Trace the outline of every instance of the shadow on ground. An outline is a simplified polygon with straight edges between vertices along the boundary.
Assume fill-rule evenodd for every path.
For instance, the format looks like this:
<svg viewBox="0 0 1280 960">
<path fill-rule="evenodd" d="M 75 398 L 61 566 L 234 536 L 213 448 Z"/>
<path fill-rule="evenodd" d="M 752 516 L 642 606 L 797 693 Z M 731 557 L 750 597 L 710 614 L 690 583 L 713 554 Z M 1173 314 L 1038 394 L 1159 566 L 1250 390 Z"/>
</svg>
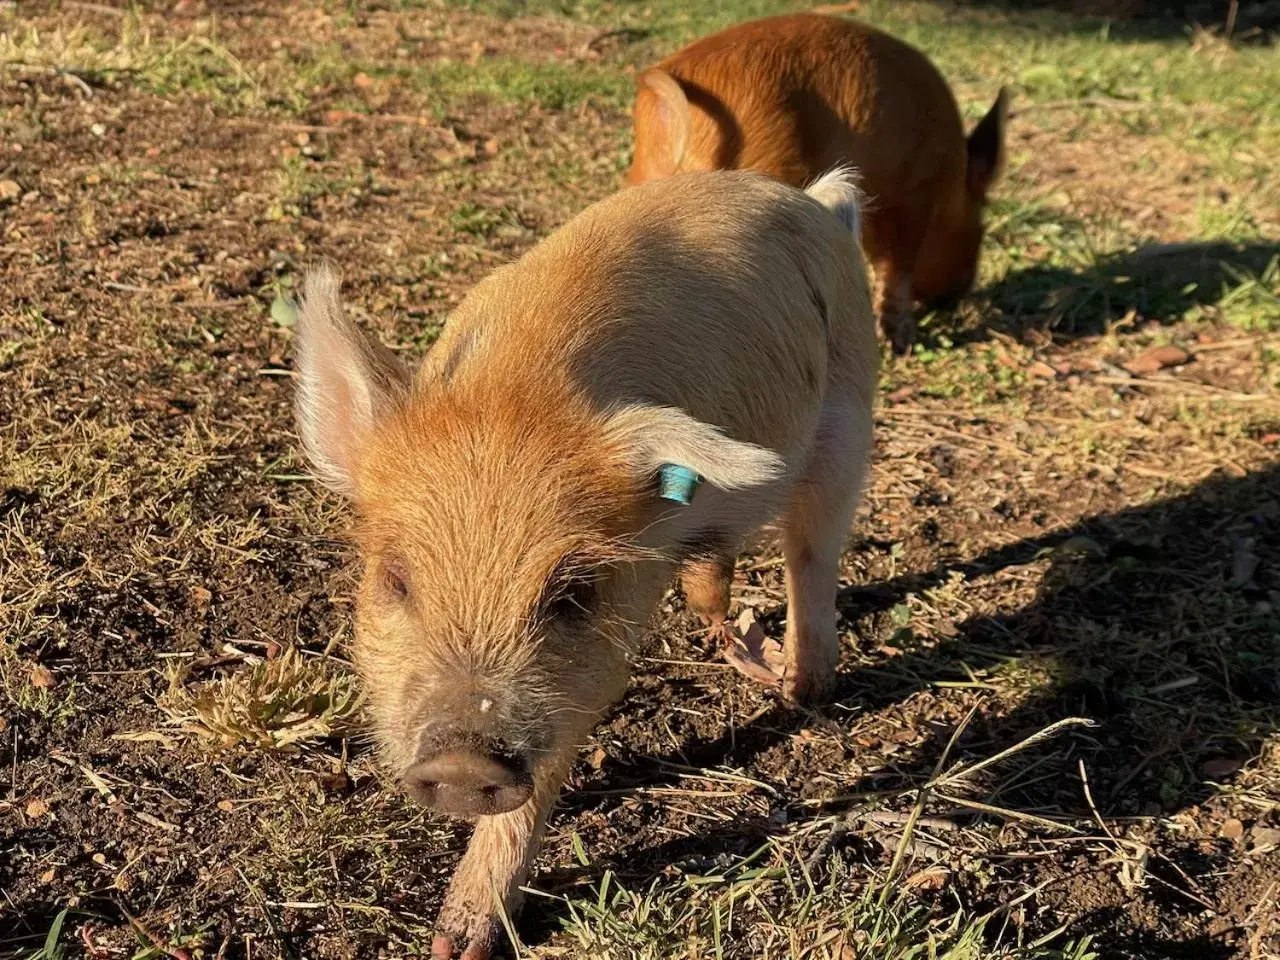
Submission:
<svg viewBox="0 0 1280 960">
<path fill-rule="evenodd" d="M 971 680 L 1012 657 L 1037 666 L 1050 682 L 1034 687 L 1012 713 L 976 717 L 957 742 L 952 758 L 974 761 L 988 757 L 1064 717 L 1086 717 L 1098 724 L 1021 755 L 1014 775 L 986 784 L 982 801 L 1008 809 L 1056 817 L 1089 818 L 1078 769 L 1083 762 L 1102 816 L 1170 815 L 1214 796 L 1213 776 L 1223 780 L 1259 754 L 1264 738 L 1280 729 L 1280 569 L 1266 560 L 1280 552 L 1280 467 L 1242 477 L 1216 477 L 1185 496 L 1087 519 L 1073 528 L 989 551 L 973 560 L 875 585 L 847 587 L 839 598 L 842 615 L 853 623 L 945 583 L 957 572 L 969 580 L 1034 562 L 1050 564 L 1036 602 L 1011 615 L 972 618 L 936 647 L 901 637 L 902 654 L 842 673 L 836 709 L 823 711 L 828 720 L 887 707 L 939 682 Z M 750 768 L 761 754 L 814 723 L 814 718 L 778 704 L 749 725 L 715 740 L 689 743 L 665 758 L 633 757 L 608 778 L 610 788 L 674 782 L 668 763 Z M 640 890 L 674 862 L 697 865 L 721 854 L 744 855 L 780 825 L 761 817 L 639 850 L 623 849 L 609 866 Z M 1223 959 L 1235 953 L 1217 941 L 1177 939 L 1117 922 L 1114 904 L 1072 903 L 1076 933 L 1093 933 L 1104 954 Z M 937 728 L 929 741 L 886 773 L 848 786 L 848 793 L 909 788 L 926 782 L 953 730 Z M 570 810 L 605 810 L 622 799 L 567 796 Z"/>
<path fill-rule="evenodd" d="M 973 294 L 983 317 L 994 317 L 989 324 L 961 325 L 959 315 L 938 315 L 922 329 L 921 343 L 935 346 L 942 335 L 954 344 L 988 339 L 992 327 L 1017 336 L 1036 329 L 1051 332 L 1056 339 L 1071 339 L 1101 334 L 1132 311 L 1139 319 L 1173 323 L 1199 307 L 1209 312 L 1230 310 L 1235 298 L 1249 296 L 1254 284 L 1259 296 L 1275 298 L 1275 290 L 1259 282 L 1280 258 L 1280 245 L 1269 243 L 1231 243 L 1191 242 L 1153 245 L 1126 252 L 1103 255 L 1092 264 L 1075 269 L 1041 264 L 1009 272 L 1002 280 Z"/>
<path fill-rule="evenodd" d="M 1272 41 L 1280 23 L 1280 5 L 1266 0 L 1245 1 L 1237 5 L 1233 20 L 1230 0 L 938 0 L 943 5 L 964 8 L 980 8 L 1015 16 L 1049 11 L 1082 32 L 1095 32 L 1105 24 L 1117 24 L 1121 36 L 1151 38 L 1186 37 L 1196 26 L 1225 36 L 1230 21 L 1232 37 L 1238 41 Z"/>
</svg>

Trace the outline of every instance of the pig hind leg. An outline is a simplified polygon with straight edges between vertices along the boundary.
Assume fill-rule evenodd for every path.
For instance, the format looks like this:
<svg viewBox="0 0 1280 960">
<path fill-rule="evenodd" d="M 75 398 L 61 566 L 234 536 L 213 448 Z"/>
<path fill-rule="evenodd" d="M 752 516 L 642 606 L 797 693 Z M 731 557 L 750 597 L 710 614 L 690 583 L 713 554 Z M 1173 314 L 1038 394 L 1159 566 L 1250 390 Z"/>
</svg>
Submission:
<svg viewBox="0 0 1280 960">
<path fill-rule="evenodd" d="M 697 615 L 709 627 L 717 627 L 729 617 L 730 593 L 734 570 L 735 555 L 727 553 L 716 553 L 708 556 L 700 556 L 686 561 L 681 572 L 681 583 L 689 610 Z"/>
<path fill-rule="evenodd" d="M 836 604 L 839 561 L 860 495 L 870 455 L 872 423 L 870 411 L 864 402 L 851 398 L 829 397 L 820 421 L 816 443 L 806 472 L 796 486 L 781 525 L 786 577 L 788 609 L 784 649 L 783 692 L 792 701 L 817 701 L 830 694 L 834 682 L 839 650 Z"/>
</svg>

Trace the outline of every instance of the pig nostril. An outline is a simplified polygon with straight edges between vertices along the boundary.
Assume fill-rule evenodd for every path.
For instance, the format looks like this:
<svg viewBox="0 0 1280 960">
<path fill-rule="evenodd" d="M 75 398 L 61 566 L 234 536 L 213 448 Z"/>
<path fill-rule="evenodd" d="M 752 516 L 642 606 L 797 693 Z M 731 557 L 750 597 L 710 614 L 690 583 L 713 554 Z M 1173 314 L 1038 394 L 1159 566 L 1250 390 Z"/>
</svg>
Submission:
<svg viewBox="0 0 1280 960">
<path fill-rule="evenodd" d="M 512 760 L 497 755 L 466 750 L 453 750 L 433 756 L 414 765 L 405 775 L 405 790 L 411 797 L 424 806 L 441 813 L 464 817 L 496 815 L 516 809 L 528 800 L 532 792 L 532 785 L 528 774 Z"/>
</svg>

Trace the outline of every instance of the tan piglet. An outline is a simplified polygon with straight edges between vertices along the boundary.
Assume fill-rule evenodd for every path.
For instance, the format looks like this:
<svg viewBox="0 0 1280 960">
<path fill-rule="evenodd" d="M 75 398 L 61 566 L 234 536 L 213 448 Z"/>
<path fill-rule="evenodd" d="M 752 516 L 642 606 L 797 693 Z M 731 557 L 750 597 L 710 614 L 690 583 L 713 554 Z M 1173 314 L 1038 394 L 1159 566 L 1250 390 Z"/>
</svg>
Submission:
<svg viewBox="0 0 1280 960">
<path fill-rule="evenodd" d="M 356 600 L 355 659 L 366 683 L 384 759 L 410 795 L 435 811 L 476 819 L 475 833 L 451 883 L 432 949 L 437 958 L 487 959 L 500 938 L 500 909 L 514 912 L 548 815 L 580 747 L 602 713 L 625 692 L 631 656 L 656 605 L 677 570 L 696 612 L 725 630 L 734 557 L 748 534 L 777 519 L 785 555 L 789 612 L 779 680 L 787 697 L 819 699 L 831 690 L 838 653 L 835 600 L 838 562 L 871 451 L 872 406 L 878 354 L 863 261 L 856 242 L 857 194 L 845 175 L 828 176 L 805 193 L 754 173 L 715 173 L 673 178 L 621 193 L 591 207 L 519 260 L 481 282 L 458 308 L 416 375 L 343 316 L 335 275 L 323 270 L 309 277 L 297 331 L 298 425 L 316 473 L 355 505 L 354 533 L 366 567 Z M 701 479 L 682 486 L 680 467 Z"/>
</svg>

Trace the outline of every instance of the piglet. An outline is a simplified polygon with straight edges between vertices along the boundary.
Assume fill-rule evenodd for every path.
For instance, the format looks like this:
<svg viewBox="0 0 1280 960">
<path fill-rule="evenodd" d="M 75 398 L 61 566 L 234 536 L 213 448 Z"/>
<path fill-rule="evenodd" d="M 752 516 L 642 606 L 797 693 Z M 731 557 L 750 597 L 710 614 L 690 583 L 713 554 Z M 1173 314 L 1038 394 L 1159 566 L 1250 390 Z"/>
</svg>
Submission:
<svg viewBox="0 0 1280 960">
<path fill-rule="evenodd" d="M 867 197 L 863 244 L 876 275 L 875 305 L 882 328 L 897 354 L 906 352 L 915 338 L 914 302 L 948 302 L 966 293 L 973 284 L 984 230 L 982 216 L 989 190 L 1004 166 L 1005 90 L 966 140 L 956 103 L 943 77 L 925 55 L 902 41 L 858 21 L 800 13 L 748 22 L 699 40 L 640 75 L 634 110 L 635 154 L 627 179 L 634 185 L 679 172 L 719 169 L 757 169 L 798 187 L 839 162 L 858 168 Z"/>
<path fill-rule="evenodd" d="M 774 679 L 792 700 L 818 700 L 831 691 L 839 648 L 835 604 L 839 558 L 869 458 L 878 353 L 864 263 L 856 239 L 859 197 L 850 177 L 837 171 L 802 191 L 755 173 L 722 171 L 671 178 L 618 194 L 589 208 L 520 259 L 480 282 L 460 305 L 416 374 L 343 316 L 335 273 L 323 268 L 307 278 L 296 343 L 298 429 L 316 475 L 354 504 L 353 534 L 365 564 L 356 599 L 354 652 L 386 763 L 411 797 L 435 811 L 476 821 L 439 918 L 433 957 L 486 960 L 498 944 L 502 912 L 514 913 L 553 802 L 593 725 L 629 684 L 629 660 L 657 603 L 677 571 L 693 609 L 726 634 L 733 561 L 747 535 L 780 519 L 789 608 L 782 661 Z"/>
</svg>

